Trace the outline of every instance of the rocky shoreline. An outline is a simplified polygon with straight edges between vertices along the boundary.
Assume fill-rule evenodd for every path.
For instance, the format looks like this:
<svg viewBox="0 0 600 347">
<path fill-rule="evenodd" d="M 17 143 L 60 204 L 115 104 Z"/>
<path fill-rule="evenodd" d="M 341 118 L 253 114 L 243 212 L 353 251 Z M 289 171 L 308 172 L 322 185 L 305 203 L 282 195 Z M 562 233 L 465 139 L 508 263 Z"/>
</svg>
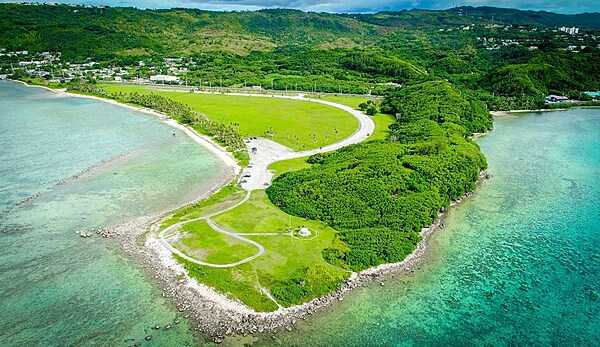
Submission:
<svg viewBox="0 0 600 347">
<path fill-rule="evenodd" d="M 164 247 L 157 237 L 157 232 L 160 222 L 168 215 L 182 206 L 166 212 L 142 217 L 116 226 L 78 232 L 79 236 L 88 238 L 95 234 L 116 240 L 120 245 L 124 253 L 137 261 L 162 290 L 162 296 L 172 301 L 183 317 L 189 320 L 194 330 L 207 336 L 217 343 L 222 342 L 226 336 L 265 333 L 274 333 L 284 330 L 291 331 L 296 323 L 344 298 L 347 293 L 354 289 L 376 281 L 383 281 L 386 275 L 410 272 L 422 259 L 426 251 L 430 236 L 437 230 L 442 229 L 447 211 L 441 212 L 436 221 L 429 227 L 421 230 L 422 239 L 412 253 L 401 262 L 382 265 L 352 274 L 336 291 L 303 304 L 267 313 L 256 312 L 235 299 L 232 299 L 189 277 L 185 269 L 172 256 L 169 250 Z M 150 110 L 137 108 L 93 96 L 72 94 L 49 89 L 58 94 L 95 99 L 155 115 L 169 125 L 180 129 L 195 140 L 211 149 L 223 159 L 229 169 L 220 182 L 217 182 L 212 190 L 204 193 L 184 206 L 209 197 L 224 186 L 234 180 L 239 170 L 237 163 L 231 164 L 232 158 L 220 146 L 173 121 L 164 115 Z M 451 207 L 459 204 L 473 193 L 468 193 L 452 203 Z M 481 172 L 478 184 L 490 176 L 485 172 Z"/>
<path fill-rule="evenodd" d="M 159 216 L 148 216 L 111 228 L 103 229 L 101 235 L 118 240 L 124 252 L 138 261 L 162 290 L 162 296 L 172 301 L 183 317 L 189 320 L 194 330 L 209 337 L 214 343 L 222 342 L 226 336 L 271 333 L 282 331 L 291 331 L 298 321 L 307 319 L 310 315 L 323 310 L 338 301 L 342 301 L 347 293 L 356 288 L 379 281 L 383 285 L 386 276 L 411 272 L 422 259 L 427 250 L 430 237 L 436 231 L 444 228 L 444 221 L 448 210 L 439 213 L 437 220 L 429 227 L 421 230 L 422 239 L 413 252 L 403 262 L 382 265 L 352 274 L 337 291 L 315 299 L 303 304 L 268 313 L 256 312 L 238 301 L 230 298 L 190 278 L 182 265 L 177 262 L 158 240 L 157 233 L 160 221 L 170 213 L 164 213 Z M 467 193 L 449 206 L 454 208 L 474 193 Z M 478 185 L 491 176 L 483 170 L 478 181 Z M 199 199 L 212 195 L 214 191 L 203 194 Z"/>
</svg>

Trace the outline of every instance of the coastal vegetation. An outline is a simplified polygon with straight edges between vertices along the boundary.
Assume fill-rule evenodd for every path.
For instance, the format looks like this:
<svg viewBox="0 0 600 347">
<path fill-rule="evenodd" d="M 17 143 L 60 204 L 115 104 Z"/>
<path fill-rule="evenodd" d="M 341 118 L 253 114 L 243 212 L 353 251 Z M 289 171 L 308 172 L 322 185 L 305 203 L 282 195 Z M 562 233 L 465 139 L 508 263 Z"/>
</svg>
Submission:
<svg viewBox="0 0 600 347">
<path fill-rule="evenodd" d="M 472 133 L 488 131 L 492 125 L 491 117 L 484 104 L 467 99 L 445 81 L 431 81 L 409 86 L 387 96 L 381 107 L 397 115 L 397 122 L 391 125 L 389 139 L 350 146 L 332 153 L 315 155 L 309 158 L 310 168 L 286 173 L 277 177 L 267 191 L 271 200 L 284 211 L 290 214 L 322 221 L 338 231 L 336 245 L 323 250 L 323 256 L 329 263 L 357 271 L 380 264 L 400 261 L 414 249 L 420 238 L 418 232 L 432 223 L 442 209 L 447 208 L 451 201 L 474 189 L 480 173 L 487 165 L 477 145 L 468 138 Z"/>
<path fill-rule="evenodd" d="M 286 172 L 295 171 L 309 167 L 312 165 L 307 162 L 308 157 L 301 157 L 303 158 L 298 158 L 280 161 L 271 164 L 268 168 L 274 175 L 276 177 Z"/>
<path fill-rule="evenodd" d="M 357 109 L 367 104 L 388 113 L 373 115 L 379 124 L 370 141 L 330 153 L 275 163 L 270 167 L 277 178 L 269 189 L 252 192 L 248 201 L 242 203 L 245 192 L 234 186 L 227 186 L 209 199 L 179 210 L 162 222 L 163 229 L 178 222 L 208 216 L 221 228 L 235 232 L 262 245 L 266 252 L 248 263 L 229 268 L 212 268 L 177 257 L 191 276 L 259 311 L 271 311 L 279 307 L 300 304 L 335 290 L 348 277 L 349 271 L 359 271 L 378 264 L 401 261 L 413 251 L 420 239 L 419 231 L 430 224 L 451 201 L 474 189 L 475 183 L 486 164 L 477 146 L 468 137 L 475 132 L 484 132 L 491 128 L 492 122 L 484 102 L 470 98 L 447 81 L 437 80 L 413 84 L 387 94 L 384 100 L 374 102 L 364 97 L 331 97 Z M 172 246 L 193 258 L 215 264 L 224 264 L 241 260 L 253 255 L 256 250 L 253 246 L 213 230 L 204 219 L 186 224 L 170 237 Z M 186 120 L 190 111 L 196 113 L 188 103 L 172 100 L 190 93 L 143 90 L 139 87 L 107 85 L 106 89 L 83 91 L 101 95 L 103 91 L 115 99 L 164 110 L 184 105 L 186 112 L 177 108 L 174 114 L 180 119 Z M 311 237 L 302 238 L 295 235 L 301 227 L 311 230 Z"/>
<path fill-rule="evenodd" d="M 161 95 L 157 93 L 118 92 L 110 92 L 98 86 L 89 84 L 71 84 L 68 91 L 93 95 L 111 99 L 128 104 L 138 105 L 144 107 L 150 108 L 173 117 L 177 121 L 183 124 L 188 125 L 200 133 L 208 135 L 231 152 L 242 165 L 246 165 L 248 160 L 248 155 L 244 141 L 237 126 L 213 121 L 201 114 L 193 110 L 190 106 Z"/>
<path fill-rule="evenodd" d="M 235 126 L 242 137 L 253 137 L 258 136 L 267 138 L 296 150 L 303 150 L 315 148 L 336 142 L 351 135 L 358 126 L 356 119 L 345 112 L 336 108 L 325 105 L 309 102 L 289 99 L 207 94 L 172 92 L 139 86 L 111 84 L 102 87 L 114 93 L 134 91 L 141 94 L 154 93 L 185 104 L 214 121 Z"/>
</svg>

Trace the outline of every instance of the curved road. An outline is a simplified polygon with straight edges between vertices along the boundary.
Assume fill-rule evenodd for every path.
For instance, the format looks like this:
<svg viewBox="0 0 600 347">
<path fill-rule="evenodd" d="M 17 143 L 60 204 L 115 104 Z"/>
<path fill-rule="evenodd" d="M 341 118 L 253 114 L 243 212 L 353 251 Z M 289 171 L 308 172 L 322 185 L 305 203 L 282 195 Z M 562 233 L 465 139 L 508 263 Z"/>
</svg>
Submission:
<svg viewBox="0 0 600 347">
<path fill-rule="evenodd" d="M 258 138 L 246 142 L 250 153 L 250 165 L 242 172 L 242 176 L 247 175 L 241 183 L 241 187 L 247 191 L 245 197 L 239 202 L 227 208 L 202 217 L 184 221 L 174 224 L 159 232 L 158 236 L 161 243 L 171 252 L 195 264 L 217 268 L 231 268 L 249 262 L 265 253 L 265 248 L 260 244 L 244 237 L 244 233 L 239 233 L 225 229 L 214 222 L 211 218 L 236 208 L 250 199 L 251 190 L 263 189 L 270 185 L 273 175 L 268 169 L 269 165 L 278 161 L 293 159 L 331 151 L 350 145 L 359 143 L 367 139 L 374 131 L 375 125 L 372 119 L 363 113 L 348 106 L 332 102 L 317 99 L 305 98 L 301 96 L 286 96 L 231 93 L 227 94 L 252 97 L 272 97 L 313 102 L 324 104 L 343 110 L 349 113 L 359 121 L 359 128 L 350 136 L 341 141 L 320 148 L 297 152 L 270 140 Z M 250 244 L 258 249 L 257 253 L 249 257 L 233 263 L 223 264 L 214 264 L 198 260 L 185 254 L 171 245 L 164 237 L 184 225 L 198 220 L 205 220 L 210 227 L 216 231 Z M 252 152 L 251 148 L 257 148 L 256 154 Z M 265 236 L 274 233 L 264 233 Z"/>
<path fill-rule="evenodd" d="M 216 224 L 211 218 L 217 215 L 224 213 L 241 205 L 247 201 L 250 197 L 251 192 L 249 190 L 242 200 L 232 206 L 217 212 L 205 216 L 176 223 L 159 232 L 158 236 L 161 243 L 171 252 L 195 264 L 217 268 L 228 268 L 237 266 L 248 262 L 264 254 L 265 250 L 262 245 L 252 240 L 243 237 L 235 232 L 229 231 Z M 185 254 L 170 244 L 164 237 L 172 231 L 179 229 L 183 225 L 204 219 L 207 223 L 214 231 L 222 233 L 252 245 L 258 249 L 257 253 L 251 256 L 236 262 L 225 264 L 214 264 L 198 260 Z"/>
<path fill-rule="evenodd" d="M 348 106 L 318 99 L 305 98 L 301 96 L 294 97 L 288 96 L 272 96 L 274 97 L 320 103 L 337 108 L 349 113 L 359 121 L 359 127 L 352 135 L 336 143 L 319 148 L 303 151 L 296 152 L 287 147 L 270 140 L 262 138 L 247 141 L 247 145 L 250 153 L 250 161 L 249 166 L 242 171 L 242 176 L 241 187 L 246 190 L 250 190 L 263 189 L 270 185 L 273 175 L 268 169 L 271 164 L 279 161 L 299 158 L 321 153 L 333 151 L 349 145 L 359 143 L 367 139 L 373 132 L 375 128 L 375 124 L 371 118 L 363 113 Z M 256 148 L 258 150 L 253 154 L 252 148 Z"/>
</svg>

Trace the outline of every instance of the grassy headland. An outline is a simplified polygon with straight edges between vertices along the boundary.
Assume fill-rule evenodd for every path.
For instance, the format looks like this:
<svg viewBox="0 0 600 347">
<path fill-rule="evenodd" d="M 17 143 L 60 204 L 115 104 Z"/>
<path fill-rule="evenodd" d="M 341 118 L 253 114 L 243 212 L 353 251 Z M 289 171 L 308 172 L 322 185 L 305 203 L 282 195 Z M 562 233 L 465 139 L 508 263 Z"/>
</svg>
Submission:
<svg viewBox="0 0 600 347">
<path fill-rule="evenodd" d="M 131 85 L 106 84 L 101 87 L 112 93 L 122 92 L 127 93 L 154 93 L 188 105 L 196 111 L 205 115 L 210 119 L 225 124 L 230 124 L 238 127 L 241 135 L 245 137 L 252 137 L 256 136 L 265 137 L 296 150 L 303 150 L 315 148 L 336 142 L 349 136 L 356 130 L 358 123 L 356 119 L 342 110 L 325 105 L 309 102 L 277 98 L 220 95 L 174 92 L 152 89 L 148 87 Z"/>
</svg>

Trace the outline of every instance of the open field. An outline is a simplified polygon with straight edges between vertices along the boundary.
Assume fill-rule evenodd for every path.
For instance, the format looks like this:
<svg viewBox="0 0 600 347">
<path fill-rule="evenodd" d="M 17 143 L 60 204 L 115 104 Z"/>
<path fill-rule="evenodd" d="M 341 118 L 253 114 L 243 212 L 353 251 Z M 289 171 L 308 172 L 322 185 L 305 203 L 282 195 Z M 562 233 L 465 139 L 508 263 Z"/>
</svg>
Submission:
<svg viewBox="0 0 600 347">
<path fill-rule="evenodd" d="M 371 117 L 375 123 L 375 130 L 368 140 L 382 140 L 387 138 L 389 134 L 388 126 L 395 122 L 394 116 L 387 114 L 379 113 Z"/>
<path fill-rule="evenodd" d="M 263 190 L 253 191 L 248 202 L 211 219 L 221 227 L 235 232 L 264 246 L 265 250 L 264 254 L 248 263 L 230 268 L 212 268 L 191 263 L 182 259 L 178 259 L 196 279 L 218 290 L 240 300 L 249 306 L 259 311 L 273 311 L 279 306 L 288 306 L 301 303 L 326 293 L 337 287 L 348 275 L 347 271 L 325 262 L 321 254 L 323 249 L 330 247 L 337 242 L 336 231 L 322 223 L 288 215 L 272 204 Z M 184 225 L 181 229 L 180 239 L 172 244 L 186 254 L 200 259 L 219 264 L 238 261 L 256 253 L 255 248 L 214 231 L 203 220 Z M 176 220 L 181 221 L 208 214 L 206 211 L 225 205 L 231 206 L 233 201 L 237 201 L 238 190 L 232 188 L 221 192 L 197 207 L 179 211 L 166 221 L 172 225 Z M 311 232 L 310 237 L 301 237 L 296 233 L 300 227 L 307 227 Z M 264 292 L 269 291 L 278 303 L 276 305 Z"/>
<path fill-rule="evenodd" d="M 251 256 L 257 252 L 257 248 L 252 245 L 227 235 L 213 230 L 204 219 L 187 224 L 182 227 L 180 237 L 171 244 L 188 255 L 200 260 L 215 264 L 226 264 L 236 262 Z"/>
<path fill-rule="evenodd" d="M 387 114 L 379 113 L 371 117 L 375 123 L 375 130 L 368 140 L 381 140 L 387 138 L 388 134 L 388 128 L 395 120 L 393 116 Z M 359 105 L 364 102 L 370 99 L 369 98 L 365 96 L 325 96 L 320 98 L 321 99 L 345 105 L 351 107 L 355 109 L 359 109 Z M 371 100 L 376 100 L 373 97 Z"/>
<path fill-rule="evenodd" d="M 300 157 L 302 158 L 297 158 L 286 160 L 276 162 L 270 165 L 268 169 L 273 172 L 274 178 L 286 172 L 296 171 L 312 166 L 305 161 L 309 158 L 305 157 Z"/>
<path fill-rule="evenodd" d="M 101 86 L 110 92 L 154 92 L 187 104 L 197 111 L 204 114 L 211 119 L 222 123 L 238 125 L 242 136 L 249 137 L 257 136 L 269 138 L 294 150 L 304 150 L 316 148 L 337 142 L 351 135 L 358 127 L 358 121 L 349 114 L 339 109 L 321 104 L 309 102 L 276 98 L 222 95 L 214 94 L 196 94 L 184 92 L 153 90 L 147 86 L 106 84 Z"/>
<path fill-rule="evenodd" d="M 376 100 L 376 98 L 370 98 L 366 96 L 360 96 L 338 95 L 329 95 L 320 97 L 320 99 L 341 104 L 351 107 L 355 109 L 359 109 L 359 105 L 369 100 Z"/>
<path fill-rule="evenodd" d="M 205 217 L 234 205 L 243 199 L 246 193 L 241 189 L 234 185 L 227 185 L 207 199 L 198 202 L 189 206 L 179 209 L 167 218 L 162 221 L 160 228 L 164 229 L 176 223 L 201 217 Z"/>
</svg>

